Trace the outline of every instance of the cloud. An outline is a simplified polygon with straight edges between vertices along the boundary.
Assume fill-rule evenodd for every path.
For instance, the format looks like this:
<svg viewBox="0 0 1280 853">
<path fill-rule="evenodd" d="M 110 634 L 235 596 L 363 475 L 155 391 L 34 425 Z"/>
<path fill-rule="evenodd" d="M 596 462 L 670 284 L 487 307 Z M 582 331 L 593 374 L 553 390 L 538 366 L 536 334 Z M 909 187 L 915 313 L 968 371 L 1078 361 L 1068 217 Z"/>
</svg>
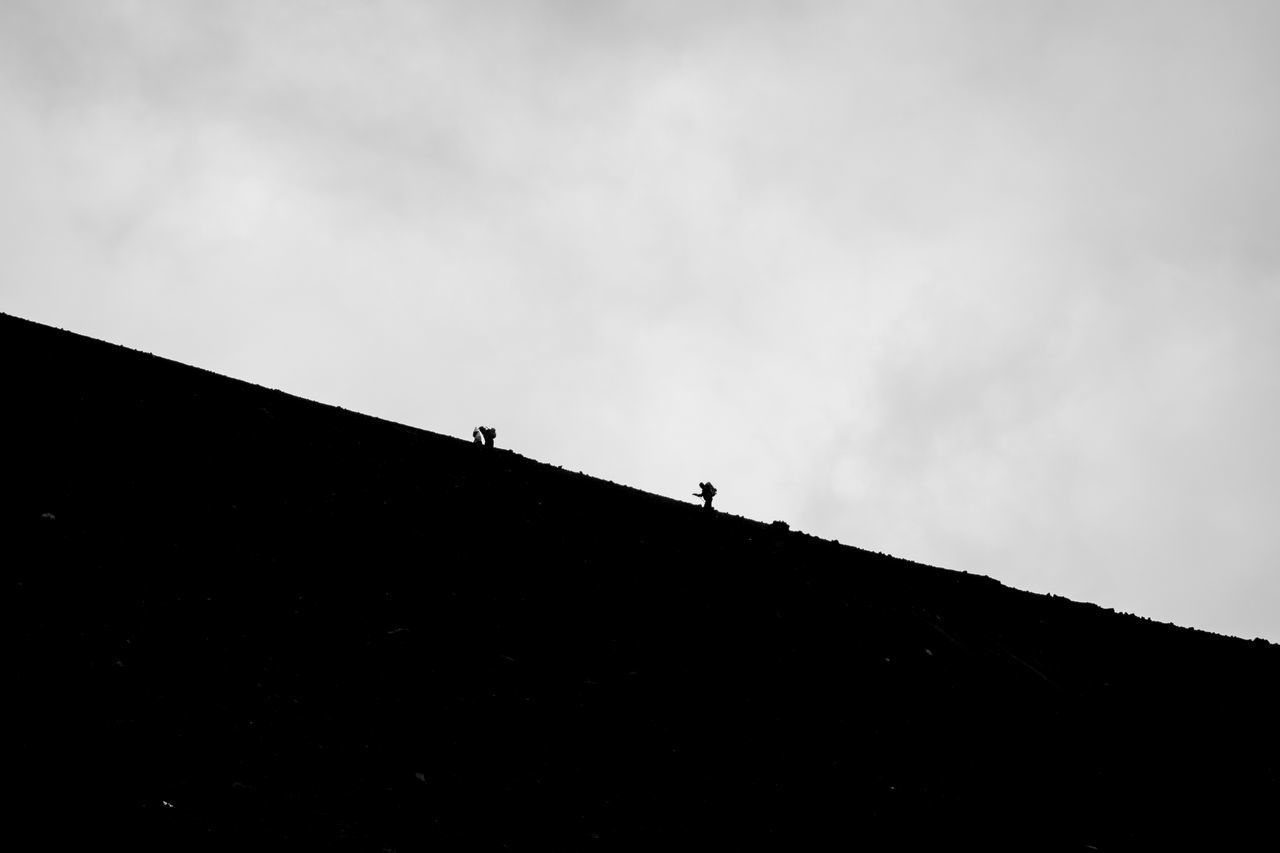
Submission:
<svg viewBox="0 0 1280 853">
<path fill-rule="evenodd" d="M 678 497 L 710 477 L 725 508 L 882 550 L 1182 622 L 1280 638 L 1274 612 L 1254 605 L 1259 593 L 1275 601 L 1276 418 L 1277 198 L 1274 34 L 1280 15 L 1271 3 L 507 2 L 14 2 L 0 7 L 0 218 L 11 241 L 0 262 L 4 309 L 342 405 L 464 436 L 482 420 L 523 453 Z"/>
</svg>

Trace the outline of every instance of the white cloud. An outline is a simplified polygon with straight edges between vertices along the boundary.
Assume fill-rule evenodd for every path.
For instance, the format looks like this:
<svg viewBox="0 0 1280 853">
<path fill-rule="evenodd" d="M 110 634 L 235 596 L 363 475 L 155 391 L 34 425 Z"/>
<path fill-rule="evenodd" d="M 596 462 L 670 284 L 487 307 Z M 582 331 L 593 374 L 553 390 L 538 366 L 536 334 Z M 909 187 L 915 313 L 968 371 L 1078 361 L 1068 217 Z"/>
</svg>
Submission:
<svg viewBox="0 0 1280 853">
<path fill-rule="evenodd" d="M 465 437 L 476 421 L 495 422 L 506 444 L 538 458 L 679 497 L 710 476 L 723 507 L 842 540 L 1184 623 L 1280 639 L 1274 576 L 1276 477 L 1278 271 L 1274 35 L 1280 12 L 1268 2 L 1021 3 L 285 2 L 12 2 L 0 9 L 0 221 L 8 238 L 0 263 L 3 309 L 329 401 Z"/>
</svg>

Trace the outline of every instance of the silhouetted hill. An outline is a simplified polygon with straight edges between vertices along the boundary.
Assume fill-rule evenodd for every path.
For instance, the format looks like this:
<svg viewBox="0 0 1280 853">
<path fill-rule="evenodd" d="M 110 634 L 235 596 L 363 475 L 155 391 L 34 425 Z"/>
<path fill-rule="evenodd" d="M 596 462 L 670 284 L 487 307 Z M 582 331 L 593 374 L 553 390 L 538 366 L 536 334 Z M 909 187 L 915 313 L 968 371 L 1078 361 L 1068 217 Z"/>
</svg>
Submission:
<svg viewBox="0 0 1280 853">
<path fill-rule="evenodd" d="M 1273 837 L 1280 782 L 1275 693 L 1280 647 L 1160 624 L 1059 598 L 1011 590 L 987 578 L 923 566 L 633 490 L 522 457 L 294 397 L 0 314 L 6 460 L 1 511 L 17 674 L 12 732 L 18 814 L 43 849 L 73 849 L 72 842 L 132 849 L 458 849 L 777 848 L 1081 850 L 1161 849 L 1194 841 L 1219 850 Z"/>
</svg>

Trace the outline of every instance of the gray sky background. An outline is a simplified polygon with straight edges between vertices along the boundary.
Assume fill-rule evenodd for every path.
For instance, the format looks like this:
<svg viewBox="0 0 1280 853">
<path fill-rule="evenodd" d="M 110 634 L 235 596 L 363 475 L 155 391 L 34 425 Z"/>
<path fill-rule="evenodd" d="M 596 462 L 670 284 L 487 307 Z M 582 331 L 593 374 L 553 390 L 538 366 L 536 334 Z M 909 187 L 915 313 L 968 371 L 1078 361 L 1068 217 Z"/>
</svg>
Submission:
<svg viewBox="0 0 1280 853">
<path fill-rule="evenodd" d="M 500 444 L 544 461 L 691 501 L 698 480 L 713 480 L 721 508 L 845 542 L 1187 626 L 1280 640 L 1280 2 L 987 0 L 860 2 L 261 0 L 0 0 L 0 310 L 331 403 L 464 438 L 478 422 L 497 426 Z"/>
</svg>

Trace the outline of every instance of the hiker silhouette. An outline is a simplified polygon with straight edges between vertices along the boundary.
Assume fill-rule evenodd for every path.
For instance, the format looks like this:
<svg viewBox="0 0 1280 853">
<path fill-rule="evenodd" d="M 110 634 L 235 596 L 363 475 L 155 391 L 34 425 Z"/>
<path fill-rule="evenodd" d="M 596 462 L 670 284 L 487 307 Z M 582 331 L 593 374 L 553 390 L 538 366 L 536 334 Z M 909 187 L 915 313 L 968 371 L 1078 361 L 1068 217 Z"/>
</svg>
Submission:
<svg viewBox="0 0 1280 853">
<path fill-rule="evenodd" d="M 704 499 L 704 509 L 712 509 L 712 501 L 717 492 L 714 486 L 709 482 L 700 482 L 699 484 L 701 491 L 693 495 Z"/>
<path fill-rule="evenodd" d="M 472 433 L 474 443 L 479 444 L 483 441 L 486 447 L 493 448 L 497 433 L 495 428 L 483 426 L 478 426 Z"/>
</svg>

